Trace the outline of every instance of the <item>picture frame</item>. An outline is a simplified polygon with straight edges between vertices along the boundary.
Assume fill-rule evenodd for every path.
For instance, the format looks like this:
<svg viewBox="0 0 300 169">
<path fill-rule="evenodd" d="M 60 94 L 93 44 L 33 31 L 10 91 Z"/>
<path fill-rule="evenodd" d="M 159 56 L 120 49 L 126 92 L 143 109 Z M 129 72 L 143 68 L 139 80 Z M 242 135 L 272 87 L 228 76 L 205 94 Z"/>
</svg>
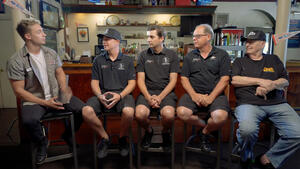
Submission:
<svg viewBox="0 0 300 169">
<path fill-rule="evenodd" d="M 59 9 L 56 7 L 44 1 L 40 1 L 40 13 L 41 23 L 43 27 L 53 29 L 58 29 L 60 28 L 59 19 Z"/>
<path fill-rule="evenodd" d="M 3 2 L 1 0 L 0 5 L 0 13 L 5 13 L 5 8 Z"/>
<path fill-rule="evenodd" d="M 77 41 L 80 42 L 89 42 L 89 32 L 88 27 L 77 27 Z"/>
</svg>

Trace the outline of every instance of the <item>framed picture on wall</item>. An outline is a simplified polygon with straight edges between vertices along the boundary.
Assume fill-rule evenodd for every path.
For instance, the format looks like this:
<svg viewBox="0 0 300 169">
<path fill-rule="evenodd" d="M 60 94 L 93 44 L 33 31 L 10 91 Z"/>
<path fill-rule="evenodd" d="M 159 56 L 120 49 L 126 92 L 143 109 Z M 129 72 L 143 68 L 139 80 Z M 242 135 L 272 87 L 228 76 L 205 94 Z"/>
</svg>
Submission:
<svg viewBox="0 0 300 169">
<path fill-rule="evenodd" d="M 0 13 L 5 13 L 5 10 L 4 5 L 2 1 L 0 1 Z"/>
<path fill-rule="evenodd" d="M 40 1 L 40 15 L 42 26 L 47 28 L 54 29 L 59 29 L 59 9 L 56 7 L 50 4 L 43 1 Z"/>
<path fill-rule="evenodd" d="M 78 42 L 89 42 L 89 32 L 88 27 L 77 27 L 77 38 Z"/>
</svg>

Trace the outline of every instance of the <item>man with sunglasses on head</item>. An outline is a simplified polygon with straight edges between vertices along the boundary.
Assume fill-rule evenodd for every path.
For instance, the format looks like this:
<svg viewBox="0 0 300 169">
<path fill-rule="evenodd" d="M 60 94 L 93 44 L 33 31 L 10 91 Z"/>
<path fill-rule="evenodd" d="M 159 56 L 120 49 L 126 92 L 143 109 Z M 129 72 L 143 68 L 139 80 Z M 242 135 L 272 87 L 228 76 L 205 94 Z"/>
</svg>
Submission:
<svg viewBox="0 0 300 169">
<path fill-rule="evenodd" d="M 261 169 L 272 169 L 281 167 L 288 157 L 289 157 L 300 148 L 300 118 L 290 105 L 289 105 L 284 97 L 284 88 L 288 86 L 288 75 L 281 60 L 275 55 L 266 55 L 262 53 L 266 42 L 266 37 L 264 32 L 260 31 L 251 31 L 246 38 L 246 53 L 244 57 L 236 59 L 233 64 L 232 71 L 232 83 L 235 87 L 235 93 L 237 102 L 237 106 L 235 110 L 235 115 L 239 123 L 239 127 L 236 134 L 237 136 L 237 140 L 240 146 L 241 165 L 242 169 L 247 169 L 252 168 L 253 153 L 253 149 L 258 137 L 259 129 L 259 124 L 263 119 L 268 118 L 272 121 L 276 128 L 280 137 L 276 143 L 265 153 L 258 156 L 255 161 Z"/>
<path fill-rule="evenodd" d="M 31 140 L 37 148 L 36 159 L 36 164 L 43 164 L 47 156 L 47 148 L 48 142 L 44 128 L 42 126 L 40 121 L 43 116 L 48 113 L 57 113 L 57 114 L 70 111 L 74 113 L 75 131 L 78 131 L 82 123 L 82 108 L 86 105 L 79 99 L 71 94 L 73 93 L 68 85 L 67 86 L 66 76 L 63 70 L 60 58 L 54 50 L 44 46 L 46 43 L 46 35 L 38 20 L 32 19 L 22 19 L 17 26 L 17 31 L 21 38 L 25 41 L 25 45 L 10 58 L 7 63 L 7 71 L 10 82 L 16 96 L 20 98 L 22 102 L 21 118 L 24 127 L 30 136 Z M 70 127 L 66 127 L 65 131 L 62 136 L 62 137 L 71 148 L 73 145 L 71 131 Z"/>
<path fill-rule="evenodd" d="M 97 56 L 93 62 L 91 86 L 93 92 L 95 96 L 91 97 L 87 102 L 87 106 L 83 108 L 83 119 L 88 122 L 88 124 L 101 138 L 101 139 L 98 145 L 98 149 L 97 158 L 103 158 L 107 156 L 108 148 L 111 141 L 100 120 L 96 114 L 105 113 L 120 113 L 121 119 L 119 143 L 120 153 L 121 156 L 127 156 L 129 152 L 127 139 L 128 131 L 131 125 L 134 115 L 134 111 L 135 105 L 133 96 L 131 94 L 135 87 L 136 83 L 136 76 L 133 61 L 130 57 L 121 53 L 120 48 L 121 35 L 116 29 L 109 28 L 102 34 L 97 35 L 103 39 L 104 52 Z"/>
<path fill-rule="evenodd" d="M 230 109 L 227 98 L 224 93 L 224 91 L 229 83 L 230 77 L 230 59 L 226 51 L 216 48 L 210 44 L 214 37 L 214 33 L 212 27 L 207 24 L 201 24 L 196 27 L 193 33 L 193 40 L 195 49 L 193 50 L 184 57 L 184 60 L 181 75 L 181 82 L 183 87 L 187 93 L 182 96 L 178 104 L 177 111 L 177 116 L 186 123 L 203 128 L 200 132 L 201 139 L 201 143 L 200 147 L 203 151 L 210 152 L 211 148 L 209 141 L 210 133 L 222 127 L 228 116 L 228 112 Z M 207 123 L 196 115 L 194 114 L 198 112 L 208 112 L 207 117 Z"/>
</svg>

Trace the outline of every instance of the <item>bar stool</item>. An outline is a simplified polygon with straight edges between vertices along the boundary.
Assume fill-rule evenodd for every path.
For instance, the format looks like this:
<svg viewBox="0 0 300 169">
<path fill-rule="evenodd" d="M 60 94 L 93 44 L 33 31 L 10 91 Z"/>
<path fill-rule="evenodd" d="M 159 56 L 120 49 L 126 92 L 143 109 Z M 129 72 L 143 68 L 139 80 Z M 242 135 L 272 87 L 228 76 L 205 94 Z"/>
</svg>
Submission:
<svg viewBox="0 0 300 169">
<path fill-rule="evenodd" d="M 133 169 L 133 154 L 134 150 L 133 141 L 132 131 L 132 127 L 130 124 L 129 130 L 129 134 L 128 132 L 129 138 L 129 165 L 130 169 Z M 98 169 L 98 165 L 97 150 L 97 137 L 98 137 L 96 133 L 94 132 L 93 144 L 94 156 L 94 168 L 97 169 Z M 106 131 L 107 128 L 107 116 L 114 116 L 118 115 L 119 117 L 119 113 L 109 112 L 103 112 L 105 113 L 101 113 L 101 117 L 99 118 L 102 118 L 103 126 Z M 119 147 L 109 147 L 108 152 L 108 154 L 116 154 L 120 152 L 118 148 Z M 103 160 L 101 160 L 100 164 L 100 168 L 103 168 Z"/>
<path fill-rule="evenodd" d="M 192 146 L 192 144 L 191 144 L 197 136 L 199 136 L 196 131 L 196 130 L 195 126 L 192 126 L 192 134 L 187 140 L 187 123 L 184 123 L 184 144 L 182 150 L 183 154 L 182 157 L 182 168 L 185 169 L 186 161 L 186 152 L 189 151 L 207 155 L 214 156 L 216 157 L 216 169 L 220 169 L 221 158 L 222 152 L 222 145 L 221 140 L 222 134 L 221 129 L 218 130 L 217 143 L 217 150 L 215 151 L 213 150 L 209 152 L 205 152 L 203 151 L 198 147 Z M 207 114 L 207 112 L 201 112 L 197 113 L 198 116 L 202 116 Z"/>
<path fill-rule="evenodd" d="M 164 150 L 162 146 L 162 143 L 156 143 L 155 146 L 152 143 L 148 149 L 144 149 L 141 145 L 142 140 L 141 137 L 142 130 L 140 126 L 138 124 L 138 138 L 137 155 L 137 168 L 140 169 L 141 167 L 141 152 L 146 152 L 163 153 L 171 153 L 171 163 L 170 168 L 173 169 L 174 169 L 175 165 L 175 156 L 174 131 L 174 120 L 172 125 L 171 132 L 171 150 L 169 151 Z M 161 115 L 160 117 L 159 112 L 154 112 L 158 114 L 157 116 L 151 115 L 149 116 L 150 120 L 161 120 Z M 153 136 L 160 135 L 162 134 L 154 132 Z"/>
<path fill-rule="evenodd" d="M 231 169 L 232 162 L 232 158 L 237 159 L 241 158 L 240 157 L 237 153 L 239 148 L 239 145 L 236 141 L 234 147 L 233 145 L 233 141 L 235 125 L 238 122 L 233 112 L 230 113 L 231 117 L 231 125 L 229 141 L 229 148 L 228 161 L 228 169 Z M 265 149 L 269 149 L 270 148 L 274 145 L 276 137 L 276 129 L 275 127 L 270 120 L 264 120 L 260 123 L 264 123 L 270 126 L 270 138 L 269 145 L 268 145 L 258 142 L 255 144 L 264 147 Z"/>
<path fill-rule="evenodd" d="M 51 113 L 51 112 L 46 114 L 41 118 L 41 122 L 43 123 L 48 122 L 48 132 L 50 132 L 50 122 L 54 120 L 69 120 L 69 121 L 71 125 L 71 129 L 73 145 L 72 150 L 74 150 L 70 153 L 69 153 L 47 157 L 44 162 L 45 163 L 51 162 L 64 159 L 71 158 L 73 157 L 74 159 L 74 168 L 77 169 L 78 169 L 77 151 L 76 144 L 75 133 L 74 120 L 74 116 L 72 112 L 56 113 Z M 31 144 L 32 163 L 32 168 L 34 169 L 38 168 L 36 166 L 36 162 L 35 160 L 37 148 L 32 142 Z M 53 140 L 55 141 L 50 141 L 53 142 L 64 142 L 64 140 Z"/>
</svg>

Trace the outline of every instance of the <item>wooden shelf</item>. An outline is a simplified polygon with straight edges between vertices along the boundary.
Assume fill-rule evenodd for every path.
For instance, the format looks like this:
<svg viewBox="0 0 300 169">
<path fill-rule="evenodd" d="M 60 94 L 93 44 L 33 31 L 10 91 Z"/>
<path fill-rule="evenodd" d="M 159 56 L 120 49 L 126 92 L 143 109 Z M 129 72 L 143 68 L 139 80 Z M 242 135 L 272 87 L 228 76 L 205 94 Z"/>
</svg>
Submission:
<svg viewBox="0 0 300 169">
<path fill-rule="evenodd" d="M 68 4 L 64 4 L 63 7 L 64 12 L 69 13 L 116 13 L 147 14 L 212 14 L 214 13 L 217 6 L 153 6 L 131 5 L 113 5 L 109 6 L 101 5 L 80 5 Z"/>
</svg>

